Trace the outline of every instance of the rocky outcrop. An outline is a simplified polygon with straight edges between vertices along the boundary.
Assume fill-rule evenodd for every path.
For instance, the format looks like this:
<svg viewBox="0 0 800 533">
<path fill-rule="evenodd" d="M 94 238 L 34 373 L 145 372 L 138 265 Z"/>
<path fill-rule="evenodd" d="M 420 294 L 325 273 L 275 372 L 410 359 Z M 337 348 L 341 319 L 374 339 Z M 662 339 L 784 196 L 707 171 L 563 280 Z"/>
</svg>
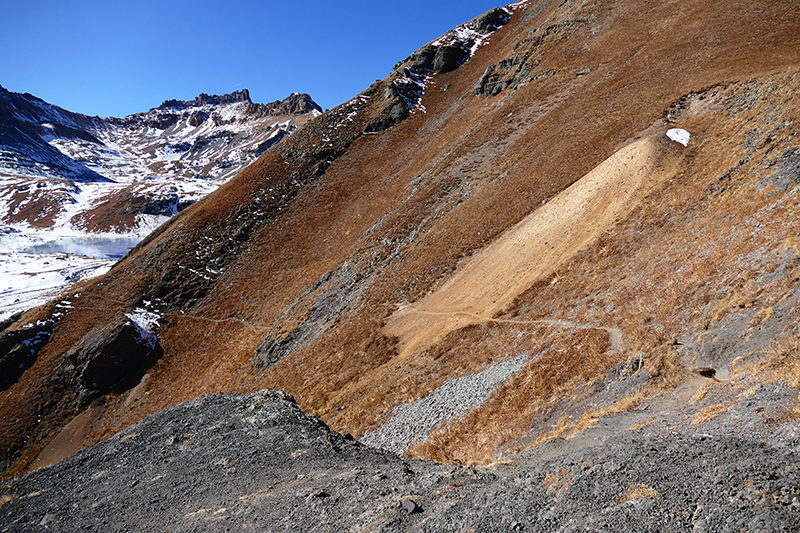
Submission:
<svg viewBox="0 0 800 533">
<path fill-rule="evenodd" d="M 4 390 L 11 386 L 34 362 L 40 348 L 44 345 L 51 335 L 54 325 L 53 321 L 42 321 L 24 324 L 15 323 L 22 314 L 18 314 L 0 323 L 0 390 Z"/>
<path fill-rule="evenodd" d="M 294 93 L 282 101 L 277 100 L 271 103 L 265 104 L 249 104 L 247 112 L 257 117 L 288 115 L 295 115 L 307 113 L 322 113 L 322 109 L 308 94 L 302 93 Z"/>
<path fill-rule="evenodd" d="M 371 133 L 383 131 L 398 124 L 407 117 L 418 104 L 424 92 L 426 79 L 430 76 L 453 71 L 471 58 L 477 48 L 490 35 L 510 20 L 510 12 L 502 7 L 493 9 L 449 32 L 435 41 L 421 48 L 394 66 L 394 71 L 385 90 L 384 98 L 387 102 L 383 113 L 368 126 L 367 131 Z"/>
<path fill-rule="evenodd" d="M 210 95 L 202 93 L 191 101 L 182 101 L 173 99 L 167 100 L 160 105 L 157 109 L 181 109 L 189 107 L 198 107 L 208 105 L 220 105 L 236 103 L 251 103 L 250 95 L 247 89 L 242 90 L 223 95 Z"/>
<path fill-rule="evenodd" d="M 136 382 L 150 365 L 156 361 L 154 355 L 158 342 L 157 337 L 128 316 L 122 315 L 109 324 L 95 327 L 73 348 L 64 354 L 59 372 L 64 380 L 70 383 L 74 389 L 80 391 L 78 402 L 79 406 L 84 406 L 101 392 L 107 391 L 116 386 L 123 385 L 125 381 Z"/>
<path fill-rule="evenodd" d="M 587 16 L 561 21 L 547 26 L 534 29 L 527 38 L 522 40 L 515 46 L 513 55 L 487 67 L 484 73 L 477 81 L 473 90 L 476 95 L 496 96 L 508 88 L 516 89 L 525 84 L 553 76 L 556 72 L 549 69 L 538 69 L 548 48 L 555 44 L 565 41 L 575 34 L 582 28 L 596 19 L 592 16 Z"/>
<path fill-rule="evenodd" d="M 208 119 L 208 115 L 202 111 L 198 110 L 191 113 L 188 120 L 189 125 L 196 127 L 200 126 L 204 122 Z"/>
</svg>

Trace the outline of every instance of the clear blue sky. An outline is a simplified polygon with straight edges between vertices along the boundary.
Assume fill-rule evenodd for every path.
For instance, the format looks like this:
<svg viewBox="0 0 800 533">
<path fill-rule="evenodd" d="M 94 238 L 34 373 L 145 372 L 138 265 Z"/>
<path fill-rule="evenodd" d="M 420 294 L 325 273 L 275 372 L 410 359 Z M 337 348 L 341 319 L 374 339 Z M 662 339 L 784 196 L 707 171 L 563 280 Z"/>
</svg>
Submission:
<svg viewBox="0 0 800 533">
<path fill-rule="evenodd" d="M 331 108 L 359 93 L 375 80 L 387 76 L 396 62 L 459 24 L 505 2 L 486 0 L 321 1 L 175 0 L 123 2 L 116 0 L 5 0 L 0 8 L 0 85 L 13 92 L 27 92 L 66 109 L 90 115 L 119 117 L 153 108 L 167 99 L 192 99 L 200 93 L 223 94 L 247 87 L 254 101 L 267 102 L 283 98 L 293 92 L 307 92 L 324 108 Z"/>
</svg>

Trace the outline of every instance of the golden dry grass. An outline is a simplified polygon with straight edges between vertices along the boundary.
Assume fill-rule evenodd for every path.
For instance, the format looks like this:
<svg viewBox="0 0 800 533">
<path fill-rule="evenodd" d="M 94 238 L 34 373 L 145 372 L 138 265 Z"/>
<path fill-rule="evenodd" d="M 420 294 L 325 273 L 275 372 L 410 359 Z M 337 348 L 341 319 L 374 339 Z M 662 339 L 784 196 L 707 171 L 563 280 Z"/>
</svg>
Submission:
<svg viewBox="0 0 800 533">
<path fill-rule="evenodd" d="M 562 416 L 552 430 L 542 433 L 521 449 L 528 449 L 536 447 L 546 442 L 557 439 L 571 439 L 579 433 L 595 426 L 602 417 L 629 411 L 644 401 L 650 391 L 646 387 L 628 395 L 608 406 L 584 413 L 573 422 L 568 416 Z"/>
<path fill-rule="evenodd" d="M 774 382 L 779 380 L 794 388 L 800 389 L 800 338 L 796 333 L 791 332 L 776 340 L 772 343 L 766 353 L 766 358 L 759 366 L 758 371 L 768 374 L 768 381 Z"/>
<path fill-rule="evenodd" d="M 694 425 L 710 421 L 719 415 L 725 412 L 736 402 L 732 400 L 721 403 L 708 406 L 700 410 L 692 419 L 691 424 Z"/>
<path fill-rule="evenodd" d="M 641 499 L 654 499 L 659 497 L 660 495 L 657 490 L 653 489 L 653 488 L 643 484 L 636 484 L 631 486 L 624 492 L 617 497 L 617 501 L 626 502 Z"/>
<path fill-rule="evenodd" d="M 748 326 L 749 330 L 755 328 L 763 324 L 769 320 L 775 314 L 774 308 L 770 306 L 770 307 L 763 308 L 756 312 L 753 318 L 750 322 Z"/>
<path fill-rule="evenodd" d="M 10 494 L 5 494 L 1 496 L 0 497 L 0 507 L 18 498 L 17 497 L 17 496 Z"/>
<path fill-rule="evenodd" d="M 472 323 L 483 321 L 508 307 L 519 295 L 534 283 L 549 275 L 588 244 L 594 241 L 618 220 L 627 216 L 644 196 L 675 175 L 684 152 L 683 146 L 669 140 L 662 133 L 636 141 L 619 150 L 586 175 L 528 216 L 468 261 L 461 265 L 442 287 L 410 306 L 401 308 L 388 319 L 385 329 L 388 334 L 399 337 L 401 356 L 419 350 L 434 343 L 448 332 Z"/>
<path fill-rule="evenodd" d="M 549 352 L 528 363 L 522 371 L 503 383 L 482 407 L 449 424 L 445 429 L 432 431 L 429 440 L 410 449 L 408 455 L 449 463 L 470 464 L 490 462 L 498 448 L 526 434 L 531 429 L 530 421 L 539 418 L 563 399 L 571 397 L 591 379 L 604 373 L 608 369 L 609 359 L 606 355 L 609 345 L 609 334 L 601 330 L 580 330 L 563 335 L 559 332 L 552 333 L 543 341 L 552 343 Z"/>
</svg>

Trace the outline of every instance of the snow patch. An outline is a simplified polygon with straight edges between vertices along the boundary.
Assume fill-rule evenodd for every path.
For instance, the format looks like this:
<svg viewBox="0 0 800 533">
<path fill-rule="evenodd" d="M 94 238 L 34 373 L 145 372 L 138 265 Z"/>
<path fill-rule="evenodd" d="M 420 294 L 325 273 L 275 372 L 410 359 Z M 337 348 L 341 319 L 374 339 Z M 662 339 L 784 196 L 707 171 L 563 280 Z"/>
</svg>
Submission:
<svg viewBox="0 0 800 533">
<path fill-rule="evenodd" d="M 686 130 L 678 128 L 672 128 L 666 132 L 667 137 L 674 141 L 679 143 L 684 146 L 688 146 L 689 141 L 691 134 Z"/>
<path fill-rule="evenodd" d="M 120 119 L 98 119 L 87 117 L 77 122 L 54 106 L 30 100 L 42 113 L 15 113 L 16 119 L 36 125 L 41 139 L 70 159 L 64 159 L 67 171 L 83 175 L 88 168 L 112 182 L 69 182 L 64 170 L 51 163 L 52 156 L 32 147 L 29 153 L 21 153 L 13 147 L 0 146 L 0 216 L 19 215 L 36 203 L 46 206 L 38 212 L 41 219 L 55 214 L 53 226 L 45 229 L 25 223 L 0 224 L 0 319 L 44 303 L 76 281 L 103 274 L 109 270 L 114 260 L 177 212 L 178 207 L 200 199 L 220 186 L 259 156 L 258 146 L 295 130 L 297 117 L 252 115 L 246 103 L 192 106 L 181 110 L 174 123 L 165 129 L 153 126 L 176 112 L 157 109 Z M 137 214 L 132 227 L 114 228 L 107 234 L 90 234 L 73 224 L 75 217 L 93 209 L 105 198 L 120 194 L 127 189 L 160 202 L 160 214 Z M 59 125 L 89 132 L 98 142 L 81 138 L 58 137 Z M 198 111 L 209 117 L 196 127 L 189 124 L 192 113 Z"/>
<path fill-rule="evenodd" d="M 160 315 L 156 313 L 148 311 L 143 308 L 135 308 L 132 312 L 124 315 L 129 319 L 136 329 L 140 339 L 150 350 L 154 349 L 157 343 L 157 338 L 154 332 L 159 326 Z"/>
<path fill-rule="evenodd" d="M 506 5 L 505 8 L 506 10 L 512 12 L 524 9 L 528 7 L 530 0 L 521 0 L 514 3 Z"/>
</svg>

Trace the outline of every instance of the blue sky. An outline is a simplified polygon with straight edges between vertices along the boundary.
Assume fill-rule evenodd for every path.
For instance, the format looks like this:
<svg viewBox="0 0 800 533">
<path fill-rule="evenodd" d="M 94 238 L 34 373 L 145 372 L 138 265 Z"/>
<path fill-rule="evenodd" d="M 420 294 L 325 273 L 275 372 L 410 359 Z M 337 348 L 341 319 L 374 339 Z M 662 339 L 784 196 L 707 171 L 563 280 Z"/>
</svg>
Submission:
<svg viewBox="0 0 800 533">
<path fill-rule="evenodd" d="M 116 0 L 74 0 L 69 2 L 50 0 L 7 0 L 0 6 L 0 85 L 13 92 L 27 92 L 66 109 L 90 115 L 119 117 L 153 108 L 167 99 L 192 99 L 200 93 L 223 94 L 248 87 L 253 101 L 271 102 L 294 92 L 307 92 L 324 108 L 331 108 L 359 93 L 374 81 L 388 75 L 393 65 L 421 46 L 454 27 L 502 3 L 485 0 L 324 1 L 178 0 L 123 2 Z"/>
</svg>

